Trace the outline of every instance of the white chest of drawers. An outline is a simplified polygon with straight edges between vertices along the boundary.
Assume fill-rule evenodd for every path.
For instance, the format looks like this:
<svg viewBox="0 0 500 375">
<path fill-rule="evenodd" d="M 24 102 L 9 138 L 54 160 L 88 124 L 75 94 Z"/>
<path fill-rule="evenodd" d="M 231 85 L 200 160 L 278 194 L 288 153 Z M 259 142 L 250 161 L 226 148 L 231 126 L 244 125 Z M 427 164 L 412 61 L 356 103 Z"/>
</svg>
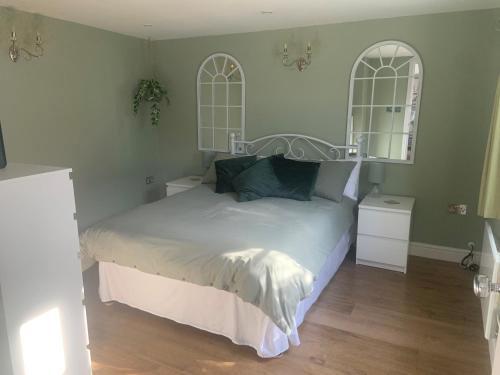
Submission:
<svg viewBox="0 0 500 375">
<path fill-rule="evenodd" d="M 69 169 L 23 164 L 9 163 L 6 168 L 0 170 L 0 364 L 0 375 L 40 374 L 58 374 L 91 375 L 91 366 L 84 301 L 82 274 L 79 257 L 79 243 L 73 187 Z"/>
<path fill-rule="evenodd" d="M 356 263 L 366 265 L 402 272 L 406 273 L 411 224 L 413 208 L 415 199 L 410 197 L 383 195 L 377 196 L 369 195 L 359 204 L 358 230 L 356 256 Z"/>
</svg>

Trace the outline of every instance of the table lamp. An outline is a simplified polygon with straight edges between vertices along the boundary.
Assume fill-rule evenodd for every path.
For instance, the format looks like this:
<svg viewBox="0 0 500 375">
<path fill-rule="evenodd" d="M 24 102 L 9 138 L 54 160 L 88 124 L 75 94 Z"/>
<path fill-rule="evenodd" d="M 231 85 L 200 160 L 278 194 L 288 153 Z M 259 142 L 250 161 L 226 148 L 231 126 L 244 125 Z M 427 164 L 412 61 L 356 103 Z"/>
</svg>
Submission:
<svg viewBox="0 0 500 375">
<path fill-rule="evenodd" d="M 384 183 L 385 173 L 385 167 L 384 163 L 371 162 L 369 166 L 369 174 L 368 178 L 369 182 L 373 184 L 374 186 L 371 194 L 374 196 L 381 196 L 380 184 Z"/>
</svg>

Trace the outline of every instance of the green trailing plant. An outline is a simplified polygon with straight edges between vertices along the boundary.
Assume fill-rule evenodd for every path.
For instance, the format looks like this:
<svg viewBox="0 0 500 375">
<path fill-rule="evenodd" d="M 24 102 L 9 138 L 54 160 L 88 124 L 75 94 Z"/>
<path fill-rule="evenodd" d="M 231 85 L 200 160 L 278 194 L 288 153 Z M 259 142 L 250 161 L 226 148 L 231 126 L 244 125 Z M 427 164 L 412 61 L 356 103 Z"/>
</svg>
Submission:
<svg viewBox="0 0 500 375">
<path fill-rule="evenodd" d="M 159 122 L 160 112 L 160 105 L 164 98 L 168 105 L 170 102 L 167 96 L 167 90 L 161 85 L 159 81 L 152 79 L 147 80 L 142 78 L 139 83 L 133 102 L 133 110 L 136 115 L 138 113 L 139 107 L 142 102 L 151 102 L 151 108 L 150 116 L 151 122 L 153 126 L 158 126 Z"/>
</svg>

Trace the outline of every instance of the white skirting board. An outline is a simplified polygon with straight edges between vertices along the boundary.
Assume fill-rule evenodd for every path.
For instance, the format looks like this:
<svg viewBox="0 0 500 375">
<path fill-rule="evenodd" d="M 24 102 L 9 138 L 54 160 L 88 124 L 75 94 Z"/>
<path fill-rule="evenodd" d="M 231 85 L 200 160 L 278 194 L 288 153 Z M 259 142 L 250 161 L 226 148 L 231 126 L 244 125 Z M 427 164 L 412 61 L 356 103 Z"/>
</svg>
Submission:
<svg viewBox="0 0 500 375">
<path fill-rule="evenodd" d="M 456 248 L 436 245 L 418 242 L 410 242 L 409 249 L 409 254 L 415 256 L 446 261 L 458 263 L 469 253 L 469 250 L 465 249 Z M 481 253 L 475 250 L 474 255 L 474 262 L 479 263 Z"/>
</svg>

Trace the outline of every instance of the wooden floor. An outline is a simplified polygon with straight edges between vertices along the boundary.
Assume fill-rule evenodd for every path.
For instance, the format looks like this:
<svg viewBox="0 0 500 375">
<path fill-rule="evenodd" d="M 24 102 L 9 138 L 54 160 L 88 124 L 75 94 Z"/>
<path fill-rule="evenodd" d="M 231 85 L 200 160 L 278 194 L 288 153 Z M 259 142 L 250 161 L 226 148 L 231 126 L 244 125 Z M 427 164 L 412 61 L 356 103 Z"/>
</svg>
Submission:
<svg viewBox="0 0 500 375">
<path fill-rule="evenodd" d="M 479 301 L 472 293 L 472 273 L 463 271 L 455 264 L 410 256 L 408 275 L 390 271 L 355 265 L 352 259 L 347 259 L 315 305 L 311 309 L 299 331 L 302 343 L 300 347 L 293 347 L 280 358 L 264 360 L 257 357 L 253 349 L 234 345 L 226 338 L 208 333 L 139 311 L 117 303 L 107 306 L 99 302 L 97 295 L 97 271 L 95 267 L 85 274 L 90 343 L 94 374 L 226 374 L 251 375 L 260 374 L 416 374 L 457 375 L 490 374 L 487 344 L 483 338 Z"/>
</svg>

